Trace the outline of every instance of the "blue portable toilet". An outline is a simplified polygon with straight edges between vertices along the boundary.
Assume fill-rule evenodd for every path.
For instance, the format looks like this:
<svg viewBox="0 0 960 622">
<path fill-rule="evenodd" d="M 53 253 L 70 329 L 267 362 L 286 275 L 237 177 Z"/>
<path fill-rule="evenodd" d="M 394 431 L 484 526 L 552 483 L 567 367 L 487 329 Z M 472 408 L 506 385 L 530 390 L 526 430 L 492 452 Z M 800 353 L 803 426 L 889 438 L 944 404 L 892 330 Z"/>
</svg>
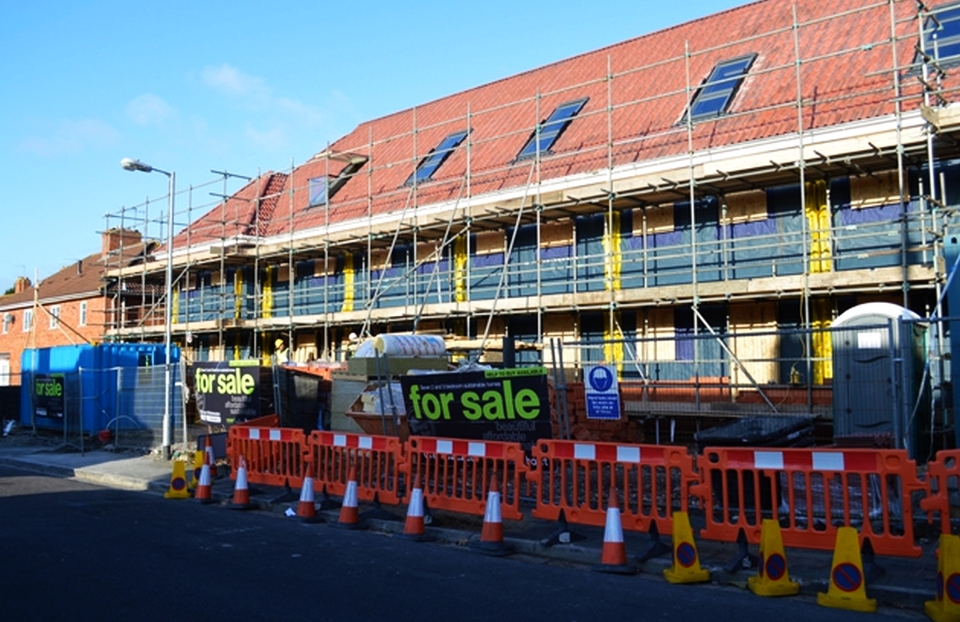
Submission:
<svg viewBox="0 0 960 622">
<path fill-rule="evenodd" d="M 134 402 L 142 374 L 134 373 L 138 369 L 165 364 L 165 349 L 163 344 L 147 343 L 109 343 L 94 345 L 86 344 L 24 350 L 21 359 L 22 380 L 21 387 L 21 424 L 25 426 L 35 425 L 40 429 L 63 430 L 67 418 L 71 427 L 89 435 L 114 426 L 114 422 L 122 422 L 125 428 L 141 428 L 150 426 L 137 419 Z M 172 364 L 180 361 L 180 349 L 173 345 L 171 349 Z M 162 390 L 155 406 L 147 409 L 163 412 Z M 176 380 L 177 372 L 174 366 L 173 375 Z"/>
</svg>

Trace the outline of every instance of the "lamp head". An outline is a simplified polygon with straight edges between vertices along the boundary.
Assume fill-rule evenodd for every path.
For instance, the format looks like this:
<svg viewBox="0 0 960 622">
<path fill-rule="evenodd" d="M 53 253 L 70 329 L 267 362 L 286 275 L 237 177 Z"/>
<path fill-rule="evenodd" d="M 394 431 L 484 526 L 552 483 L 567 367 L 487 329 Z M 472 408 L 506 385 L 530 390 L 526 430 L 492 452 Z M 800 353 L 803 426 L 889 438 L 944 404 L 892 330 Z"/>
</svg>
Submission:
<svg viewBox="0 0 960 622">
<path fill-rule="evenodd" d="M 121 161 L 121 167 L 126 170 L 132 171 L 153 172 L 153 167 L 136 159 L 128 158 L 123 158 Z"/>
</svg>

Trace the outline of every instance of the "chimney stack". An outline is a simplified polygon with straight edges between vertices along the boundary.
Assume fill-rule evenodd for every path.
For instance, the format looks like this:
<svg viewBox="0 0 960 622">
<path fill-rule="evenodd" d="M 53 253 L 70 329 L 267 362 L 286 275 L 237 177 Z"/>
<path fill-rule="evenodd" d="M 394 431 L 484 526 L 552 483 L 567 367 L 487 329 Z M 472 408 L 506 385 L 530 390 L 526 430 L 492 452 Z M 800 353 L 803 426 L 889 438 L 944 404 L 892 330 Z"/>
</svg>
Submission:
<svg viewBox="0 0 960 622">
<path fill-rule="evenodd" d="M 20 293 L 26 290 L 31 287 L 31 282 L 29 278 L 22 276 L 16 278 L 14 286 L 14 293 Z"/>
<path fill-rule="evenodd" d="M 131 247 L 141 242 L 141 235 L 139 231 L 121 228 L 112 228 L 102 233 L 102 249 L 101 254 L 102 258 L 106 258 L 111 252 L 123 247 Z"/>
</svg>

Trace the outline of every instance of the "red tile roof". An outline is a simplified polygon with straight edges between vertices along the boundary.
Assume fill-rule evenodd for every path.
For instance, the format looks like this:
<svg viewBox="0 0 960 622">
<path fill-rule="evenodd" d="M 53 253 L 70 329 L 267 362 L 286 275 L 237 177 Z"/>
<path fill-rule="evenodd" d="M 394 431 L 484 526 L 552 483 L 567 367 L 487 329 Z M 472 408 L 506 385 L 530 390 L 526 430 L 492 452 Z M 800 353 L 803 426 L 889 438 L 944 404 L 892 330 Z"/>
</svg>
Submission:
<svg viewBox="0 0 960 622">
<path fill-rule="evenodd" d="M 354 152 L 370 159 L 331 199 L 329 207 L 309 207 L 308 179 L 343 170 L 343 162 L 318 158 L 303 164 L 283 179 L 284 185 L 269 222 L 260 232 L 268 236 L 309 229 L 331 223 L 464 197 L 468 157 L 472 196 L 526 186 L 531 180 L 533 162 L 514 159 L 535 128 L 559 104 L 585 96 L 590 99 L 543 160 L 538 175 L 545 180 L 606 169 L 611 159 L 614 166 L 687 154 L 690 146 L 697 151 L 797 133 L 799 122 L 806 131 L 895 114 L 890 10 L 894 10 L 897 33 L 896 53 L 901 65 L 911 62 L 918 31 L 914 3 L 853 0 L 835 3 L 818 0 L 762 0 L 512 76 L 364 123 L 329 147 L 331 152 Z M 717 63 L 746 54 L 758 55 L 724 117 L 696 123 L 689 138 L 683 119 L 688 100 Z M 403 186 L 418 164 L 447 134 L 470 127 L 470 136 L 435 173 L 432 180 L 415 189 Z M 191 241 L 220 236 L 224 228 L 219 210 L 238 214 L 238 228 L 244 223 L 249 187 L 192 226 Z M 918 94 L 916 79 L 905 81 L 908 96 Z M 803 101 L 801 121 L 797 117 L 798 78 Z M 906 109 L 918 107 L 919 96 L 904 99 Z M 266 175 L 268 187 L 279 177 Z M 794 62 L 798 47 L 802 63 Z"/>
<path fill-rule="evenodd" d="M 105 284 L 102 279 L 105 270 L 128 266 L 142 258 L 144 252 L 151 248 L 151 243 L 137 243 L 124 247 L 122 251 L 116 250 L 106 256 L 99 252 L 84 258 L 73 264 L 68 265 L 44 279 L 36 287 L 32 286 L 20 292 L 0 297 L 0 309 L 19 308 L 31 305 L 36 291 L 40 302 L 70 298 L 88 298 L 100 295 Z"/>
</svg>

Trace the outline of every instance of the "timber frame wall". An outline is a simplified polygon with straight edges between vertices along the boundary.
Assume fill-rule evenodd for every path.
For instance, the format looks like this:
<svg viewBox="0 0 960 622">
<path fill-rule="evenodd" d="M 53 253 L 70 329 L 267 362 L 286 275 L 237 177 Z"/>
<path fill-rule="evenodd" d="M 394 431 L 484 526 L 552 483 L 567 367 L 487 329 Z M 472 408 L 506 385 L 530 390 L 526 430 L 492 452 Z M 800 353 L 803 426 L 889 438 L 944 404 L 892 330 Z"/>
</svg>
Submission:
<svg viewBox="0 0 960 622">
<path fill-rule="evenodd" d="M 160 340 L 165 304 L 173 304 L 173 338 L 194 361 L 270 356 L 277 336 L 292 344 L 294 360 L 340 359 L 348 336 L 411 331 L 442 333 L 452 340 L 499 341 L 504 334 L 541 346 L 552 338 L 587 341 L 658 339 L 712 329 L 736 331 L 822 327 L 855 303 L 880 300 L 897 303 L 928 317 L 936 309 L 946 273 L 942 241 L 949 239 L 958 191 L 960 116 L 955 78 L 938 65 L 923 33 L 931 8 L 898 0 L 857 0 L 805 18 L 816 2 L 769 0 L 737 10 L 770 10 L 766 25 L 744 40 L 710 42 L 676 39 L 680 54 L 646 63 L 624 61 L 619 44 L 596 52 L 560 81 L 546 68 L 506 80 L 527 80 L 525 95 L 506 100 L 484 97 L 498 82 L 362 125 L 300 166 L 260 175 L 228 195 L 229 173 L 221 173 L 223 194 L 211 204 L 209 184 L 181 190 L 176 198 L 173 299 L 162 300 L 166 245 L 144 264 L 110 271 L 108 340 Z M 747 80 L 766 81 L 771 101 L 745 111 L 733 107 L 721 119 L 695 122 L 683 111 L 716 61 L 773 48 L 791 51 L 750 71 Z M 507 141 L 513 157 L 559 102 L 590 98 L 562 138 L 577 141 L 527 159 L 489 157 Z M 107 215 L 107 226 L 164 231 L 162 200 Z M 469 135 L 424 183 L 404 184 L 442 137 L 467 128 Z M 669 124 L 643 123 L 649 111 L 682 102 Z M 549 363 L 548 348 L 520 354 L 523 361 Z M 847 23 L 846 40 L 824 37 L 822 30 Z M 845 89 L 837 70 L 857 73 L 858 87 Z M 641 93 L 620 89 L 639 80 L 658 85 Z M 144 291 L 140 305 L 131 304 L 130 291 Z M 659 356 L 677 356 L 674 348 L 657 346 Z M 578 352 L 566 352 L 566 363 L 581 364 Z M 746 81 L 738 98 L 761 86 Z M 726 137 L 710 134 L 723 121 Z"/>
</svg>

